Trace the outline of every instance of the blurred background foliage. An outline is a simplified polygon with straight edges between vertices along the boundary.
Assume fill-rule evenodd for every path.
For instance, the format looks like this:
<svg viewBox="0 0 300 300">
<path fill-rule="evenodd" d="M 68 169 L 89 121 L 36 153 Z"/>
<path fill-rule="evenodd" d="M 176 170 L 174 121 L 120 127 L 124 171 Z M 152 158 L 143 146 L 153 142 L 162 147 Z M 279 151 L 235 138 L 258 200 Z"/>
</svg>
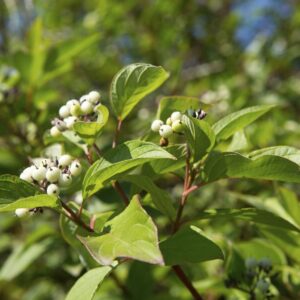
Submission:
<svg viewBox="0 0 300 300">
<path fill-rule="evenodd" d="M 155 115 L 159 98 L 164 95 L 179 95 L 194 96 L 211 105 L 208 112 L 211 123 L 231 111 L 256 104 L 277 103 L 279 108 L 239 134 L 240 150 L 248 150 L 275 145 L 288 145 L 300 148 L 300 127 L 299 123 L 300 103 L 300 2 L 295 0 L 175 0 L 124 0 L 91 0 L 87 1 L 71 0 L 51 1 L 35 0 L 2 0 L 0 4 L 0 173 L 18 174 L 27 163 L 29 157 L 38 157 L 45 146 L 44 133 L 50 126 L 50 121 L 57 113 L 58 108 L 68 99 L 75 98 L 93 89 L 101 91 L 104 103 L 108 104 L 108 95 L 110 83 L 115 73 L 125 65 L 134 62 L 145 62 L 162 66 L 170 72 L 170 78 L 159 90 L 140 104 L 125 124 L 122 139 L 137 138 L 148 132 L 150 123 Z M 66 292 L 84 270 L 79 263 L 76 253 L 66 245 L 59 232 L 57 217 L 48 211 L 42 216 L 37 216 L 25 222 L 18 221 L 10 214 L 0 216 L 0 299 L 63 299 Z M 226 181 L 206 188 L 192 196 L 186 213 L 195 214 L 205 208 L 254 206 L 266 209 L 285 217 L 293 212 L 282 205 L 287 197 L 297 207 L 297 194 L 300 190 L 296 185 L 286 185 L 285 193 L 281 191 L 281 186 L 251 181 Z M 220 223 L 208 220 L 204 225 L 207 232 L 224 246 L 234 241 L 250 241 L 254 238 L 269 239 L 282 255 L 281 275 L 282 299 L 297 299 L 300 295 L 300 273 L 295 264 L 299 262 L 300 237 L 294 237 L 294 242 L 287 247 L 283 236 L 244 222 Z M 189 295 L 167 268 L 159 269 L 144 264 L 132 263 L 118 269 L 119 275 L 135 299 L 189 299 Z M 225 294 L 229 299 L 245 299 L 237 291 L 226 289 L 223 282 L 226 275 L 222 263 L 216 261 L 187 269 L 199 290 L 206 291 L 210 300 Z M 99 299 L 120 299 L 121 293 L 112 279 L 106 281 L 100 291 Z M 108 187 L 99 197 L 98 210 L 113 206 L 115 195 Z M 111 143 L 114 120 L 110 120 L 105 134 L 98 143 L 102 149 Z M 176 186 L 170 192 L 175 196 L 179 196 L 180 188 Z"/>
</svg>

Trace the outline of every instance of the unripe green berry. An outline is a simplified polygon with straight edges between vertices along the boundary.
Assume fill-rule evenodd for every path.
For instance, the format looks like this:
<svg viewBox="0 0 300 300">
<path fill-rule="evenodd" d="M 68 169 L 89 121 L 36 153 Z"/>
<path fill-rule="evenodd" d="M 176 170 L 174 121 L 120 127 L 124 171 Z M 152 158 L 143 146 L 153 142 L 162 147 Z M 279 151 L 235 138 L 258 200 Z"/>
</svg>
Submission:
<svg viewBox="0 0 300 300">
<path fill-rule="evenodd" d="M 58 160 L 58 163 L 59 167 L 65 167 L 71 164 L 72 160 L 72 157 L 70 155 L 66 154 L 62 155 Z"/>
<path fill-rule="evenodd" d="M 66 106 L 68 105 L 63 105 L 59 110 L 59 115 L 61 118 L 65 118 L 69 116 L 70 115 L 70 111 L 68 107 Z"/>
<path fill-rule="evenodd" d="M 272 261 L 269 258 L 265 257 L 261 259 L 260 259 L 258 263 L 258 264 L 262 269 L 267 271 L 271 269 L 272 265 Z"/>
<path fill-rule="evenodd" d="M 59 187 L 55 184 L 50 184 L 47 188 L 47 194 L 50 195 L 54 195 L 54 196 L 59 194 Z"/>
<path fill-rule="evenodd" d="M 75 100 L 77 101 L 73 101 L 73 102 L 70 109 L 70 113 L 71 115 L 76 117 L 80 115 L 82 113 L 81 108 L 79 101 Z"/>
<path fill-rule="evenodd" d="M 20 218 L 28 216 L 30 214 L 29 209 L 25 208 L 17 208 L 15 211 L 15 215 Z"/>
<path fill-rule="evenodd" d="M 89 114 L 93 112 L 93 109 L 94 107 L 92 103 L 88 101 L 84 101 L 81 105 L 81 111 L 85 114 Z"/>
<path fill-rule="evenodd" d="M 172 130 L 171 126 L 167 125 L 162 125 L 159 130 L 160 137 L 161 135 L 163 138 L 167 138 L 173 134 L 173 130 Z"/>
<path fill-rule="evenodd" d="M 95 104 L 100 100 L 101 96 L 99 92 L 95 91 L 91 91 L 88 95 L 88 99 L 91 103 Z"/>
<path fill-rule="evenodd" d="M 159 132 L 160 128 L 163 124 L 164 123 L 160 120 L 154 120 L 151 125 L 151 130 L 155 132 Z"/>
<path fill-rule="evenodd" d="M 175 120 L 172 124 L 172 130 L 175 132 L 182 132 L 182 131 L 184 128 L 184 124 L 179 120 Z"/>
<path fill-rule="evenodd" d="M 82 169 L 82 167 L 80 163 L 78 162 L 80 161 L 73 161 L 70 166 L 70 172 L 73 176 L 77 176 L 81 173 Z"/>
<path fill-rule="evenodd" d="M 258 265 L 258 263 L 256 259 L 254 258 L 247 258 L 245 262 L 245 265 L 247 269 L 253 269 L 257 267 Z"/>
<path fill-rule="evenodd" d="M 34 180 L 39 181 L 44 180 L 46 176 L 47 169 L 44 167 L 37 167 L 39 168 L 35 168 L 32 172 L 32 176 Z"/>
<path fill-rule="evenodd" d="M 55 167 L 50 167 L 46 172 L 46 178 L 49 182 L 54 183 L 52 182 L 57 182 L 60 176 L 61 172 L 59 168 Z"/>
<path fill-rule="evenodd" d="M 177 120 L 181 120 L 182 116 L 182 114 L 178 111 L 176 111 L 172 113 L 170 119 L 171 117 L 171 121 L 173 122 Z"/>
<path fill-rule="evenodd" d="M 270 283 L 263 279 L 259 279 L 256 285 L 256 289 L 257 287 L 261 292 L 265 294 L 266 293 L 268 292 L 270 285 Z"/>
<path fill-rule="evenodd" d="M 61 135 L 61 131 L 55 126 L 53 126 L 50 130 L 50 135 L 54 137 L 57 137 Z"/>
<path fill-rule="evenodd" d="M 71 184 L 72 183 L 72 179 L 71 175 L 67 174 L 61 174 L 59 178 L 59 185 L 63 186 L 67 186 Z"/>
<path fill-rule="evenodd" d="M 166 124 L 170 126 L 172 126 L 172 122 L 171 118 L 169 118 L 166 120 Z"/>
</svg>

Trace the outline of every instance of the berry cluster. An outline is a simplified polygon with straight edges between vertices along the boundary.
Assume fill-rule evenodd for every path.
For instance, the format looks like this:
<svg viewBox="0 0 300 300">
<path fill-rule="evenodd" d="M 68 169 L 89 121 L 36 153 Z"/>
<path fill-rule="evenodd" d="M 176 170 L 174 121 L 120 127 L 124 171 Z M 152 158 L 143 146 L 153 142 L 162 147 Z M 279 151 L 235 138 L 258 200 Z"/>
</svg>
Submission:
<svg viewBox="0 0 300 300">
<path fill-rule="evenodd" d="M 96 91 L 91 91 L 90 93 L 82 96 L 79 100 L 73 99 L 67 101 L 65 105 L 61 106 L 59 110 L 59 118 L 56 118 L 51 122 L 53 126 L 50 130 L 50 134 L 54 137 L 59 136 L 63 131 L 68 130 L 72 130 L 73 126 L 75 122 L 80 121 L 88 122 L 96 120 L 97 116 L 97 108 L 100 104 L 100 94 Z"/>
<path fill-rule="evenodd" d="M 58 195 L 60 191 L 60 187 L 65 187 L 69 186 L 72 182 L 72 176 L 79 176 L 83 168 L 78 160 L 73 160 L 71 156 L 66 153 L 58 158 L 50 159 L 46 159 L 42 160 L 40 164 L 34 164 L 27 168 L 20 174 L 20 178 L 28 182 L 33 183 L 49 195 Z M 32 211 L 24 208 L 20 208 L 15 211 L 16 215 L 20 217 L 27 215 Z"/>
<path fill-rule="evenodd" d="M 253 285 L 254 283 L 254 288 L 258 289 L 261 293 L 267 296 L 269 294 L 270 282 L 268 274 L 269 274 L 272 268 L 272 263 L 270 259 L 268 258 L 263 258 L 259 260 L 257 260 L 254 258 L 249 258 L 245 260 L 246 271 L 246 275 L 251 282 Z"/>
<path fill-rule="evenodd" d="M 271 299 L 273 295 L 271 294 L 270 289 L 271 284 L 270 277 L 270 273 L 272 269 L 272 261 L 268 258 L 261 258 L 259 261 L 254 258 L 247 258 L 245 261 L 245 273 L 243 277 L 238 280 L 231 278 L 227 279 L 225 283 L 228 287 L 234 287 L 241 290 L 246 291 L 252 296 L 260 292 L 264 297 L 264 299 Z M 247 286 L 247 288 L 244 287 Z"/>
<path fill-rule="evenodd" d="M 173 133 L 181 133 L 184 127 L 183 123 L 182 122 L 182 113 L 178 111 L 176 111 L 171 114 L 171 116 L 166 120 L 166 124 L 164 124 L 164 122 L 160 120 L 154 120 L 151 125 L 151 130 L 159 133 L 161 137 L 166 138 L 170 137 Z"/>
</svg>

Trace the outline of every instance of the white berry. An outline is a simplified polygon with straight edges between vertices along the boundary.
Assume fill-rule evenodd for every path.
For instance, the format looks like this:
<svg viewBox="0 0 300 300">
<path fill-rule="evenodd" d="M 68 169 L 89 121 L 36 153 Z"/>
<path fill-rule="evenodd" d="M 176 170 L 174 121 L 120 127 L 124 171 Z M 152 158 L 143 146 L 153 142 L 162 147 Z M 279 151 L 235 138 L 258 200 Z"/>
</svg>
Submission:
<svg viewBox="0 0 300 300">
<path fill-rule="evenodd" d="M 46 178 L 49 182 L 54 183 L 52 182 L 57 182 L 60 176 L 61 172 L 59 168 L 55 167 L 52 167 L 48 169 L 46 173 Z"/>
<path fill-rule="evenodd" d="M 89 101 L 89 96 L 87 95 L 83 95 L 84 96 L 80 97 L 79 101 L 81 105 L 83 102 Z"/>
<path fill-rule="evenodd" d="M 55 126 L 53 126 L 50 130 L 50 135 L 53 137 L 57 137 L 61 135 L 61 131 Z"/>
<path fill-rule="evenodd" d="M 78 101 L 79 100 L 74 99 L 70 99 L 72 100 L 67 101 L 66 105 L 69 110 L 70 110 L 73 105 L 75 104 L 75 106 Z"/>
<path fill-rule="evenodd" d="M 164 123 L 160 120 L 154 120 L 151 125 L 151 130 L 155 132 L 158 132 L 163 124 Z"/>
<path fill-rule="evenodd" d="M 37 167 L 39 168 L 35 168 L 32 172 L 32 176 L 34 180 L 39 181 L 44 180 L 46 176 L 47 169 L 44 167 Z"/>
<path fill-rule="evenodd" d="M 47 194 L 50 195 L 58 195 L 59 193 L 59 187 L 55 184 L 50 184 L 47 188 Z"/>
<path fill-rule="evenodd" d="M 78 117 L 72 116 L 70 117 L 68 117 L 64 119 L 64 123 L 65 122 L 68 129 L 72 129 L 74 124 L 75 124 L 75 121 L 76 123 L 78 119 L 76 118 Z"/>
<path fill-rule="evenodd" d="M 59 110 L 59 115 L 61 118 L 65 118 L 69 116 L 70 112 L 68 107 L 66 106 L 68 105 L 63 105 Z"/>
<path fill-rule="evenodd" d="M 83 101 L 85 102 L 81 103 L 81 111 L 85 114 L 89 114 L 94 111 L 93 110 L 94 107 L 92 103 L 88 101 Z"/>
<path fill-rule="evenodd" d="M 167 125 L 162 125 L 159 130 L 160 137 L 161 135 L 163 138 L 167 138 L 173 134 L 173 130 L 172 130 L 171 126 Z"/>
<path fill-rule="evenodd" d="M 29 168 L 24 169 L 22 173 L 21 172 L 20 177 L 23 181 L 24 180 L 28 182 L 32 182 L 33 181 L 32 174 L 33 168 L 31 167 L 27 167 Z"/>
<path fill-rule="evenodd" d="M 77 176 L 81 173 L 82 169 L 82 168 L 81 164 L 77 161 L 73 161 L 70 167 L 70 171 L 73 176 Z"/>
<path fill-rule="evenodd" d="M 95 104 L 99 101 L 101 96 L 99 92 L 95 91 L 91 91 L 88 95 L 88 98 L 91 103 Z"/>
<path fill-rule="evenodd" d="M 29 215 L 29 209 L 25 208 L 17 208 L 15 211 L 15 215 L 20 218 L 25 217 Z"/>
<path fill-rule="evenodd" d="M 71 164 L 72 160 L 72 157 L 70 155 L 66 154 L 62 155 L 58 160 L 58 163 L 59 167 L 65 167 Z"/>
<path fill-rule="evenodd" d="M 66 128 L 66 123 L 64 121 L 57 119 L 56 118 L 55 124 L 55 128 L 56 126 L 59 131 L 64 131 Z"/>
<path fill-rule="evenodd" d="M 71 184 L 72 183 L 72 179 L 71 175 L 67 174 L 61 174 L 59 178 L 59 185 L 63 186 L 67 186 Z"/>
<path fill-rule="evenodd" d="M 178 111 L 176 111 L 172 113 L 170 119 L 171 117 L 171 121 L 173 122 L 177 120 L 181 120 L 182 114 Z"/>
</svg>

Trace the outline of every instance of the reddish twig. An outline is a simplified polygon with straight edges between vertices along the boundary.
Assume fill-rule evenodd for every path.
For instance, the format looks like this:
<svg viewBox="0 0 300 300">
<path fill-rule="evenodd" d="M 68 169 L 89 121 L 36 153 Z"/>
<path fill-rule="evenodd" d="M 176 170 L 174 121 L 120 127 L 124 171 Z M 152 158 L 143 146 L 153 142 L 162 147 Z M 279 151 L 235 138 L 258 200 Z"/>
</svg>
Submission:
<svg viewBox="0 0 300 300">
<path fill-rule="evenodd" d="M 112 148 L 115 148 L 117 144 L 118 140 L 122 125 L 122 121 L 119 117 L 118 120 L 117 126 L 115 131 L 115 135 L 112 143 Z"/>
<path fill-rule="evenodd" d="M 176 274 L 178 278 L 179 278 L 189 291 L 195 300 L 203 300 L 203 299 L 196 289 L 194 287 L 187 276 L 186 275 L 180 266 L 176 265 L 174 266 L 172 266 L 172 268 Z"/>
<path fill-rule="evenodd" d="M 91 227 L 84 223 L 80 217 L 80 216 L 77 215 L 67 204 L 62 201 L 61 200 L 61 204 L 64 209 L 65 209 L 68 214 L 68 216 L 73 222 L 82 227 L 88 231 L 90 232 L 94 232 L 94 231 Z"/>
<path fill-rule="evenodd" d="M 118 194 L 119 194 L 126 206 L 129 204 L 129 200 L 125 192 L 118 181 L 116 181 L 112 183 L 113 188 L 115 189 Z"/>
</svg>

